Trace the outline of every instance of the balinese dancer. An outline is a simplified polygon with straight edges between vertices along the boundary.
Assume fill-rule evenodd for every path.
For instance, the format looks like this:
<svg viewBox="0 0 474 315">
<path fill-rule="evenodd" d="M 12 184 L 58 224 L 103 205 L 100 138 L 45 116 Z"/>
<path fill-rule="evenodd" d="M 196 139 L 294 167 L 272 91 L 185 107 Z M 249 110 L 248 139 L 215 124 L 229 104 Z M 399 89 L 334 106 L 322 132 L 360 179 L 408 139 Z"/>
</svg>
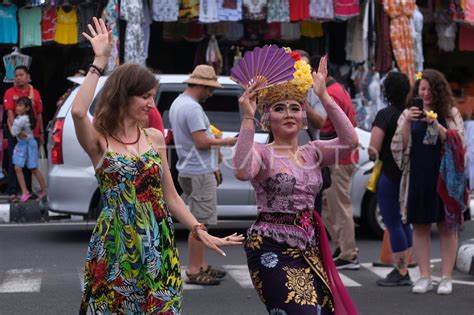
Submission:
<svg viewBox="0 0 474 315">
<path fill-rule="evenodd" d="M 249 270 L 255 289 L 270 314 L 357 314 L 356 310 L 336 270 L 332 259 L 328 240 L 321 220 L 314 208 L 314 200 L 322 185 L 321 168 L 334 163 L 338 157 L 348 154 L 358 145 L 358 138 L 351 122 L 327 93 L 325 83 L 327 72 L 327 57 L 322 58 L 317 72 L 311 73 L 310 66 L 300 59 L 297 54 L 291 53 L 296 70 L 291 81 L 262 89 L 259 83 L 251 83 L 239 100 L 243 118 L 233 163 L 235 176 L 241 180 L 250 180 L 256 192 L 258 211 L 256 222 L 250 227 L 245 245 Z M 305 106 L 307 93 L 311 86 L 319 98 L 333 123 L 339 137 L 328 141 L 317 140 L 298 147 L 298 134 L 302 128 L 307 128 Z M 254 118 L 257 107 L 263 113 L 260 123 L 263 130 L 267 130 L 273 135 L 274 141 L 266 145 L 253 142 L 255 129 Z"/>
</svg>

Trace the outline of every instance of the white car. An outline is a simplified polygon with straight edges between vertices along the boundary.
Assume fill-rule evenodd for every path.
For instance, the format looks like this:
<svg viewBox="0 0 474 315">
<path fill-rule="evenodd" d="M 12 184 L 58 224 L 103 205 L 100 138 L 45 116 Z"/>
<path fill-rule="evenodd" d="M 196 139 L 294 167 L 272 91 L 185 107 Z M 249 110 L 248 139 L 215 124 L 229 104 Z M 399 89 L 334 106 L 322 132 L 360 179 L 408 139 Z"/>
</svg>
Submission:
<svg viewBox="0 0 474 315">
<path fill-rule="evenodd" d="M 71 104 L 84 78 L 74 77 L 69 79 L 77 84 L 58 111 L 49 128 L 48 149 L 49 169 L 47 177 L 49 192 L 47 205 L 49 210 L 57 213 L 79 215 L 92 218 L 96 217 L 100 208 L 100 195 L 93 167 L 86 153 L 80 146 L 76 137 L 71 114 Z M 218 218 L 223 219 L 250 219 L 256 217 L 255 194 L 249 182 L 238 181 L 233 175 L 232 170 L 229 166 L 232 154 L 232 148 L 221 148 L 226 161 L 219 166 L 223 176 L 223 183 L 217 188 L 218 208 Z M 383 224 L 377 209 L 377 204 L 374 195 L 366 190 L 369 175 L 365 172 L 372 167 L 372 163 L 368 159 L 367 148 L 371 134 L 358 128 L 356 128 L 361 143 L 360 156 L 360 162 L 351 180 L 351 196 L 353 208 L 354 219 L 371 230 L 375 235 L 380 236 L 383 232 Z M 227 77 L 219 77 L 219 81 L 224 88 L 215 90 L 212 97 L 207 100 L 203 106 L 212 124 L 223 131 L 223 137 L 235 136 L 239 132 L 241 122 L 238 103 L 238 98 L 243 90 Z M 156 101 L 158 108 L 162 115 L 165 128 L 169 126 L 168 111 L 172 101 L 187 87 L 182 82 L 186 79 L 187 75 L 161 75 Z M 267 141 L 267 133 L 256 133 L 255 141 L 263 143 Z M 101 76 L 96 93 L 96 97 L 107 78 Z M 95 106 L 95 98 L 90 107 L 89 116 L 92 121 Z"/>
</svg>

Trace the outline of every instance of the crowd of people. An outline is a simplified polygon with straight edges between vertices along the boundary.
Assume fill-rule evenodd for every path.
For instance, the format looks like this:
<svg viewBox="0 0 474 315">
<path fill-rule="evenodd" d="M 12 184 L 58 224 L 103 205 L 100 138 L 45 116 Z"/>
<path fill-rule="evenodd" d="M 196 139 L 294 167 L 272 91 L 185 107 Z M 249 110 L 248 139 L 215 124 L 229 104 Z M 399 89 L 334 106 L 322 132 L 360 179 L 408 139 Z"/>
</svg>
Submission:
<svg viewBox="0 0 474 315">
<path fill-rule="evenodd" d="M 85 37 L 91 43 L 95 57 L 73 102 L 71 111 L 78 140 L 94 166 L 102 198 L 102 209 L 91 237 L 86 257 L 83 293 L 79 314 L 138 313 L 180 314 L 182 307 L 182 280 L 180 263 L 174 235 L 173 217 L 189 229 L 188 245 L 189 259 L 184 281 L 191 284 L 218 285 L 227 272 L 207 263 L 206 254 L 207 247 L 225 256 L 222 246 L 243 244 L 252 281 L 259 297 L 270 314 L 358 314 L 337 272 L 341 269 L 360 269 L 348 183 L 358 163 L 359 140 L 355 131 L 356 115 L 348 92 L 334 78 L 326 56 L 310 56 L 302 50 L 292 55 L 296 69 L 294 79 L 275 86 L 263 87 L 256 81 L 245 86 L 239 102 L 242 119 L 238 137 L 221 138 L 214 135 L 202 104 L 220 86 L 214 69 L 206 64 L 197 66 L 186 81 L 187 87 L 171 104 L 169 118 L 177 154 L 178 183 L 184 194 L 184 200 L 177 192 L 169 168 L 162 120 L 153 100 L 159 83 L 151 70 L 136 64 L 122 64 L 110 74 L 99 97 L 93 122 L 86 115 L 99 79 L 104 73 L 112 48 L 111 34 L 101 19 L 94 18 Z M 463 228 L 461 196 L 453 201 L 448 192 L 459 192 L 463 182 L 444 175 L 455 170 L 464 157 L 463 121 L 455 105 L 449 85 L 443 75 L 435 70 L 427 69 L 418 75 L 416 82 L 412 87 L 406 75 L 399 72 L 390 72 L 383 83 L 383 93 L 387 107 L 379 111 L 373 123 L 369 151 L 370 159 L 382 163 L 376 194 L 393 253 L 393 270 L 383 279 L 376 281 L 379 286 L 408 286 L 413 284 L 407 267 L 413 250 L 422 276 L 412 286 L 411 292 L 421 294 L 433 289 L 430 270 L 430 233 L 432 223 L 436 223 L 439 231 L 442 262 L 442 279 L 437 288 L 437 294 L 452 294 L 452 280 L 459 230 Z M 15 68 L 15 85 L 4 94 L 9 151 L 8 188 L 11 202 L 24 202 L 34 197 L 31 188 L 31 173 L 36 177 L 40 186 L 36 198 L 43 198 L 48 194 L 44 176 L 38 169 L 38 148 L 45 143 L 40 93 L 29 84 L 28 68 Z M 256 194 L 258 215 L 245 237 L 235 233 L 222 238 L 208 234 L 208 228 L 217 224 L 217 149 L 223 146 L 234 146 L 233 169 L 237 179 L 251 182 Z M 270 134 L 267 144 L 253 142 L 257 126 Z M 310 141 L 302 144 L 301 133 L 307 133 Z M 332 252 L 326 229 L 333 243 Z"/>
</svg>

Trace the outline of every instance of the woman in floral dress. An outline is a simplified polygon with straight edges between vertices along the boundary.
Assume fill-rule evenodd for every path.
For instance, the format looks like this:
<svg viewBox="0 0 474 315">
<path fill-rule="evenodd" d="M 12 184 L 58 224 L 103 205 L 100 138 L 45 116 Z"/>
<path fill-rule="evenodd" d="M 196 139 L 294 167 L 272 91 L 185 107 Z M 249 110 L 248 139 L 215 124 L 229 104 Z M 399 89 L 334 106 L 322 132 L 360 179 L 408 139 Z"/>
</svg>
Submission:
<svg viewBox="0 0 474 315">
<path fill-rule="evenodd" d="M 314 200 L 322 185 L 321 168 L 334 163 L 336 159 L 336 147 L 340 156 L 350 153 L 358 144 L 358 138 L 348 118 L 327 94 L 325 83 L 327 72 L 327 57 L 322 58 L 318 71 L 312 75 L 309 66 L 293 52 L 296 71 L 292 81 L 265 89 L 257 93 L 255 85 L 251 85 L 239 99 L 243 118 L 233 162 L 235 176 L 241 180 L 250 180 L 256 192 L 258 215 L 255 223 L 250 227 L 245 245 L 249 270 L 255 289 L 270 314 L 357 314 L 355 308 L 339 277 L 332 259 L 328 241 L 321 219 L 314 209 Z M 307 128 L 305 106 L 307 91 L 312 87 L 320 99 L 336 129 L 339 138 L 327 141 L 314 141 L 300 147 L 298 145 L 298 134 L 302 128 Z M 257 106 L 257 94 L 259 106 L 262 112 L 261 127 L 273 133 L 274 141 L 267 145 L 254 143 L 254 117 Z"/>
<path fill-rule="evenodd" d="M 92 234 L 87 253 L 84 280 L 83 297 L 79 314 L 180 314 L 182 301 L 182 280 L 178 254 L 174 238 L 172 215 L 192 231 L 194 237 L 219 253 L 225 255 L 220 246 L 241 244 L 243 237 L 235 233 L 225 238 L 218 238 L 208 234 L 204 226 L 193 217 L 176 191 L 167 165 L 166 150 L 162 134 L 153 128 L 141 129 L 141 125 L 147 122 L 150 109 L 154 106 L 157 83 L 155 76 L 146 68 L 133 64 L 127 64 L 119 67 L 110 75 L 101 92 L 96 109 L 93 124 L 89 119 L 88 112 L 96 87 L 110 56 L 112 45 L 112 35 L 103 21 L 94 18 L 94 27 L 88 25 L 91 35 L 82 33 L 91 43 L 95 54 L 95 58 L 73 103 L 72 115 L 79 142 L 90 158 L 95 168 L 102 199 L 103 208 Z"/>
</svg>

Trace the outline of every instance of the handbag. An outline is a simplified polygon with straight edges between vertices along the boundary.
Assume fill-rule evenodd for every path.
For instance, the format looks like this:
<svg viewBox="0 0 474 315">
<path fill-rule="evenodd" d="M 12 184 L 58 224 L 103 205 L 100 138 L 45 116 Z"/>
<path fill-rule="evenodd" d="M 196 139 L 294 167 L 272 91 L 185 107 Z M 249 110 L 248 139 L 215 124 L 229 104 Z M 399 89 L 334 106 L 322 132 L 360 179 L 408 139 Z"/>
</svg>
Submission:
<svg viewBox="0 0 474 315">
<path fill-rule="evenodd" d="M 38 169 L 44 177 L 46 177 L 48 173 L 48 159 L 47 159 L 45 150 L 43 145 L 40 145 L 38 151 Z M 41 188 L 35 176 L 33 176 L 32 179 L 32 190 L 36 192 L 41 191 Z"/>
<path fill-rule="evenodd" d="M 375 162 L 372 172 L 367 185 L 367 189 L 372 192 L 375 193 L 376 191 L 378 181 L 381 174 L 383 162 L 379 160 L 376 162 Z"/>
</svg>

